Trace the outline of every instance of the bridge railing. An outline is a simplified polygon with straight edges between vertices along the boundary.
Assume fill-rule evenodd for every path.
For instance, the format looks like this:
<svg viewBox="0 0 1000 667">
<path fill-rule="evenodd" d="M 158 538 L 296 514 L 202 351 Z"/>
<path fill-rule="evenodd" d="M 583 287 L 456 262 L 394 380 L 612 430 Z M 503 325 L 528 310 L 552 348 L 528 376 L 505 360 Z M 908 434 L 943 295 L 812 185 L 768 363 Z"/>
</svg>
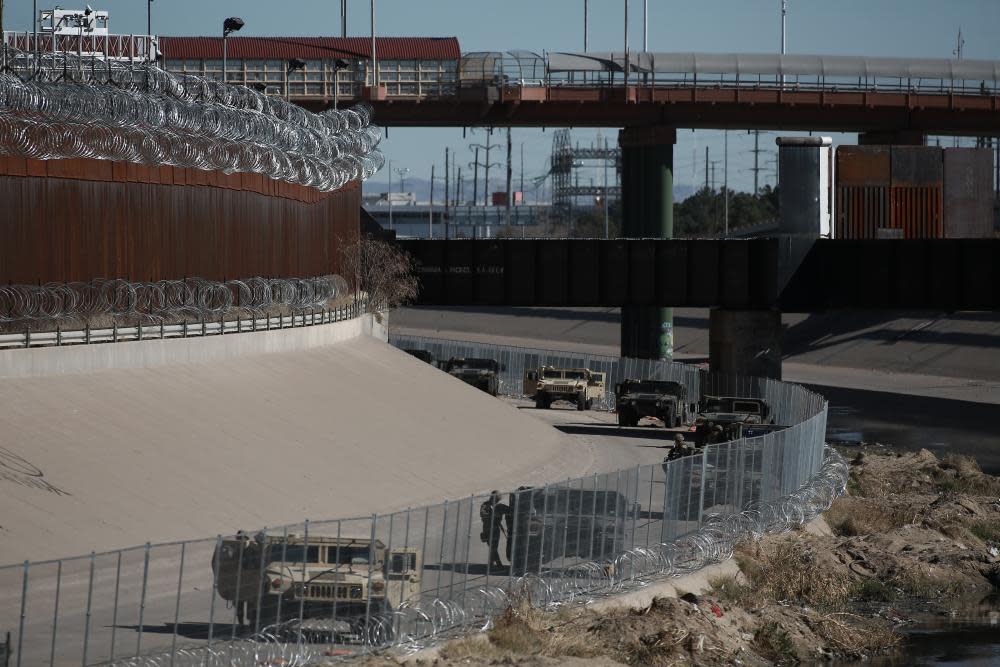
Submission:
<svg viewBox="0 0 1000 667">
<path fill-rule="evenodd" d="M 517 599 L 543 605 L 594 598 L 643 585 L 653 577 L 685 574 L 730 557 L 736 542 L 795 527 L 826 509 L 846 483 L 847 465 L 825 447 L 826 401 L 798 385 L 758 379 L 714 376 L 683 364 L 410 337 L 393 337 L 394 344 L 438 353 L 496 357 L 505 363 L 505 393 L 520 394 L 516 373 L 533 364 L 584 365 L 607 372 L 609 378 L 644 377 L 681 380 L 691 392 L 741 393 L 768 399 L 786 429 L 763 436 L 710 445 L 687 457 L 492 494 L 477 493 L 436 504 L 363 517 L 310 521 L 235 535 L 141 546 L 65 559 L 29 561 L 0 568 L 0 631 L 12 630 L 13 665 L 106 663 L 135 665 L 254 664 L 282 660 L 303 664 L 311 659 L 397 644 L 419 645 L 464 629 L 482 628 Z M 361 540 L 349 555 L 341 537 Z M 303 565 L 289 550 L 308 555 L 309 571 Z"/>
</svg>

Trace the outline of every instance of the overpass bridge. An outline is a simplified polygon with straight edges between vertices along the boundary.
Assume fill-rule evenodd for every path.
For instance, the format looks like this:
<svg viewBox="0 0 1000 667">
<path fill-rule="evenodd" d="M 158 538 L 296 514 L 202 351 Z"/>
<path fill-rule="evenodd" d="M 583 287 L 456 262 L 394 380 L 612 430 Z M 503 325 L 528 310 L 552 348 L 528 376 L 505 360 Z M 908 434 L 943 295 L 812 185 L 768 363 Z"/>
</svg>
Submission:
<svg viewBox="0 0 1000 667">
<path fill-rule="evenodd" d="M 832 309 L 930 309 L 942 311 L 1000 310 L 1000 239 L 924 239 L 820 240 L 786 235 L 772 238 L 711 240 L 651 239 L 567 239 L 401 240 L 396 242 L 415 258 L 421 287 L 416 304 L 431 306 L 533 306 L 566 307 L 597 306 L 622 308 L 621 348 L 655 359 L 672 350 L 672 332 L 662 330 L 664 309 L 683 306 L 712 308 L 710 339 L 712 369 L 780 377 L 781 311 L 808 312 Z"/>
<path fill-rule="evenodd" d="M 462 55 L 456 85 L 435 96 L 414 97 L 367 91 L 380 123 L 385 126 L 572 126 L 626 127 L 655 125 L 687 128 L 748 129 L 908 133 L 918 137 L 929 134 L 1000 135 L 997 112 L 1000 108 L 1000 62 L 807 55 L 669 53 L 549 53 L 542 55 L 520 51 L 503 54 L 475 53 Z"/>
</svg>

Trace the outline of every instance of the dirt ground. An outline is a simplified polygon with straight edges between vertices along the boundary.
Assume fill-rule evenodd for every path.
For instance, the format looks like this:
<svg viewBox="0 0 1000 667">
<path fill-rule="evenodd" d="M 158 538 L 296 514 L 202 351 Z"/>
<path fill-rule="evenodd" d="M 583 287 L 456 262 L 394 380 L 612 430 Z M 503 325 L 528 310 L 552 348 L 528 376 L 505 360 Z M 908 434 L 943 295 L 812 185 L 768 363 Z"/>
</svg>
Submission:
<svg viewBox="0 0 1000 667">
<path fill-rule="evenodd" d="M 766 665 L 861 659 L 892 651 L 900 642 L 899 627 L 924 614 L 948 614 L 961 607 L 965 609 L 1000 588 L 1000 478 L 983 474 L 971 459 L 956 457 L 937 458 L 927 450 L 909 454 L 884 453 L 844 449 L 853 466 L 847 493 L 824 515 L 833 535 L 819 535 L 798 531 L 740 545 L 735 554 L 741 573 L 711 581 L 711 591 L 674 598 L 658 598 L 646 608 L 595 612 L 583 607 L 570 607 L 554 612 L 541 612 L 524 607 L 510 609 L 488 633 L 446 643 L 433 654 L 409 657 L 406 664 L 448 667 L 460 665 L 494 665 L 603 667 L 609 665 Z M 366 667 L 397 664 L 401 660 L 388 657 L 369 658 Z"/>
</svg>

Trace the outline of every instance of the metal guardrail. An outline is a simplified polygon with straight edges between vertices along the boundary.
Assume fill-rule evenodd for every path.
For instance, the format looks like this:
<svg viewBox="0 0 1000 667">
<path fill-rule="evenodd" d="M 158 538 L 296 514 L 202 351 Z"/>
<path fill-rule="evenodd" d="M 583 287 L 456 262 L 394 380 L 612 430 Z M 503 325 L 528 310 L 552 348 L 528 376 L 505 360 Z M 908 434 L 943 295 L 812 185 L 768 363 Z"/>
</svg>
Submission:
<svg viewBox="0 0 1000 667">
<path fill-rule="evenodd" d="M 608 378 L 643 377 L 680 380 L 692 395 L 709 392 L 765 397 L 788 428 L 760 437 L 710 445 L 689 457 L 511 491 L 502 495 L 476 494 L 391 513 L 265 528 L 237 544 L 271 545 L 247 559 L 242 545 L 234 566 L 220 574 L 223 537 L 142 546 L 73 558 L 23 563 L 0 568 L 0 627 L 16 628 L 14 664 L 221 665 L 296 664 L 393 645 L 412 647 L 471 628 L 481 628 L 519 596 L 543 606 L 611 594 L 661 576 L 680 575 L 729 557 L 736 541 L 802 524 L 827 508 L 846 483 L 847 465 L 824 447 L 827 402 L 800 386 L 768 380 L 715 376 L 683 364 L 421 338 L 393 336 L 393 344 L 430 350 L 437 355 L 489 356 L 505 362 L 504 387 L 508 393 L 520 393 L 513 380 L 524 368 L 541 365 L 586 366 L 607 372 Z M 313 583 L 328 573 L 336 583 L 353 572 L 358 590 L 373 592 L 356 605 L 347 597 L 311 598 L 327 589 L 296 584 L 299 564 L 276 577 L 261 565 L 281 558 L 293 544 L 304 553 L 315 544 L 317 561 L 341 561 L 339 552 L 324 559 L 317 536 L 358 538 L 368 545 L 381 542 L 387 554 L 416 553 L 415 560 L 386 558 L 393 566 L 380 568 L 370 550 L 337 569 L 308 575 Z M 498 532 L 481 521 L 482 511 L 501 520 Z M 233 585 L 241 593 L 228 595 L 231 607 L 215 591 Z M 245 625 L 238 624 L 241 607 L 246 609 Z"/>
<path fill-rule="evenodd" d="M 366 311 L 366 304 L 361 300 L 338 308 L 317 310 L 303 313 L 228 320 L 222 319 L 211 321 L 205 319 L 177 324 L 156 324 L 94 329 L 89 328 L 38 332 L 25 331 L 16 333 L 0 334 L 0 349 L 75 345 L 224 335 L 310 326 L 333 323 L 353 319 Z"/>
</svg>

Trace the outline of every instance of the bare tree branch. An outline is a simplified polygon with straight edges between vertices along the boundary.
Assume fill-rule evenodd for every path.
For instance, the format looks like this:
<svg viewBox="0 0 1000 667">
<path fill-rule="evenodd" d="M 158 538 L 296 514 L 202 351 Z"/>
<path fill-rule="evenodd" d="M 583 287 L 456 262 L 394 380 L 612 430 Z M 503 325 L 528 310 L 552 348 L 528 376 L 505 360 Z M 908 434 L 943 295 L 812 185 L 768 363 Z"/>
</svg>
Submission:
<svg viewBox="0 0 1000 667">
<path fill-rule="evenodd" d="M 341 269 L 344 276 L 353 282 L 355 290 L 366 294 L 368 298 L 368 312 L 391 309 L 412 302 L 418 294 L 418 283 L 415 273 L 415 266 L 412 257 L 394 244 L 380 240 L 368 238 L 362 238 L 358 241 L 341 249 Z"/>
</svg>

